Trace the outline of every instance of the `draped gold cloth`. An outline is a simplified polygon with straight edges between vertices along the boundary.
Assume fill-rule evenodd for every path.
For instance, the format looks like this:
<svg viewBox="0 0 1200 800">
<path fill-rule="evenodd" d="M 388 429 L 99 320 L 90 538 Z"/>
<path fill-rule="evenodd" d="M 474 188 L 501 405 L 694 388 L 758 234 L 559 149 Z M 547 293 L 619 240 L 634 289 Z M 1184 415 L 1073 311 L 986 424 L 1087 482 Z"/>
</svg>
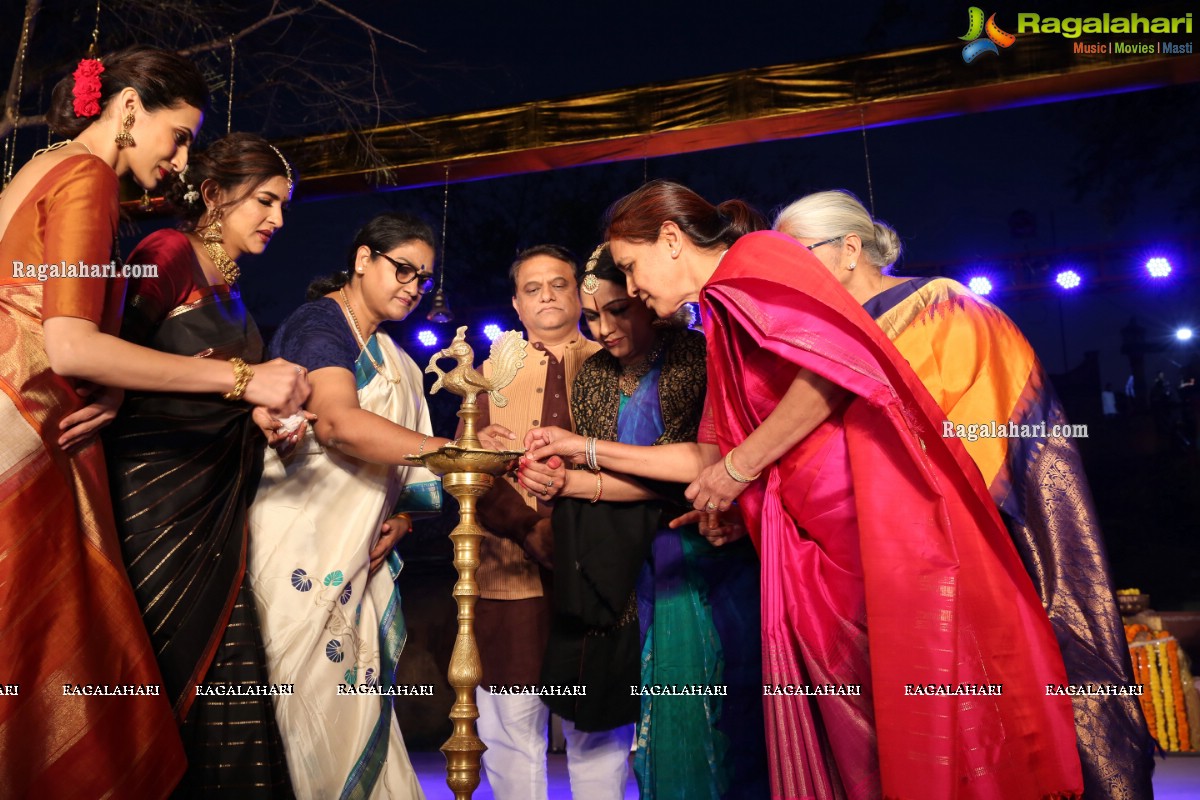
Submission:
<svg viewBox="0 0 1200 800">
<path fill-rule="evenodd" d="M 306 137 L 276 143 L 301 168 L 301 193 L 310 197 L 368 192 L 378 186 L 409 188 L 442 183 L 448 165 L 451 179 L 457 181 L 697 151 L 735 145 L 791 138 L 1117 92 L 1145 89 L 1200 80 L 1200 55 L 1086 55 L 1073 53 L 1071 40 L 1055 35 L 1023 35 L 1005 52 L 964 64 L 960 43 L 952 42 L 819 62 L 786 64 L 712 76 L 419 120 L 367 130 Z M 388 166 L 371 167 L 360 143 L 367 138 Z"/>
</svg>

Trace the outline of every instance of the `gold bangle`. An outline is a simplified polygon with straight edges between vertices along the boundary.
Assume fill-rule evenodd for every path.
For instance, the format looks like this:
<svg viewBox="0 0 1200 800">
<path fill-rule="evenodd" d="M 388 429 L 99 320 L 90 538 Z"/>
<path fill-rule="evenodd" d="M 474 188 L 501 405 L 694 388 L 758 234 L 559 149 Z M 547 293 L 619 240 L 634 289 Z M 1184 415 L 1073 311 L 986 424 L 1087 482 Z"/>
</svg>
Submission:
<svg viewBox="0 0 1200 800">
<path fill-rule="evenodd" d="M 397 519 L 402 518 L 407 522 L 409 531 L 411 531 L 413 526 L 412 519 L 408 513 L 404 512 L 399 512 L 392 515 L 392 519 Z"/>
<path fill-rule="evenodd" d="M 603 491 L 602 472 L 596 471 L 597 482 L 596 493 L 590 501 L 593 505 L 601 499 Z"/>
<path fill-rule="evenodd" d="M 756 480 L 761 476 L 761 472 L 752 476 L 747 476 L 738 471 L 733 464 L 732 459 L 733 450 L 731 449 L 726 455 L 724 459 L 724 466 L 729 476 L 736 481 L 743 484 L 751 483 Z"/>
<path fill-rule="evenodd" d="M 234 386 L 232 390 L 222 395 L 226 400 L 237 401 L 242 399 L 249 383 L 254 376 L 254 371 L 249 364 L 240 358 L 231 358 L 230 362 L 233 368 L 234 376 Z"/>
</svg>

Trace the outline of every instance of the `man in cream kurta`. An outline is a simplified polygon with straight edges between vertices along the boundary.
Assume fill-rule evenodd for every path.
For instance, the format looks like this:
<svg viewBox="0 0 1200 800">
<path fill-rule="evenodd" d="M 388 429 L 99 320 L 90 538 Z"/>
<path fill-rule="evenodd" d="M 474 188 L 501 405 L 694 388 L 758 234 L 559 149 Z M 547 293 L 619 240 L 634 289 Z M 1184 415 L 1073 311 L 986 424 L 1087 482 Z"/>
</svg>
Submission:
<svg viewBox="0 0 1200 800">
<path fill-rule="evenodd" d="M 483 666 L 483 680 L 477 694 L 479 735 L 488 748 L 483 762 L 497 800 L 545 800 L 547 794 L 546 765 L 548 710 L 536 694 L 489 692 L 489 687 L 516 687 L 537 685 L 550 624 L 549 576 L 516 540 L 530 535 L 530 525 L 549 514 L 549 506 L 517 486 L 514 477 L 505 477 L 479 505 L 483 527 L 504 532 L 508 538 L 485 534 L 477 577 L 481 598 L 476 605 L 476 630 Z M 520 440 L 530 428 L 554 424 L 570 429 L 569 394 L 575 376 L 583 362 L 601 347 L 581 335 L 578 323 L 581 313 L 574 259 L 564 248 L 543 244 L 520 253 L 509 271 L 514 285 L 513 304 L 531 345 L 523 367 L 503 392 L 508 401 L 506 408 L 488 407 L 489 421 L 510 428 Z M 623 797 L 633 728 L 585 734 L 564 721 L 572 795 L 590 800 L 618 800 Z"/>
</svg>

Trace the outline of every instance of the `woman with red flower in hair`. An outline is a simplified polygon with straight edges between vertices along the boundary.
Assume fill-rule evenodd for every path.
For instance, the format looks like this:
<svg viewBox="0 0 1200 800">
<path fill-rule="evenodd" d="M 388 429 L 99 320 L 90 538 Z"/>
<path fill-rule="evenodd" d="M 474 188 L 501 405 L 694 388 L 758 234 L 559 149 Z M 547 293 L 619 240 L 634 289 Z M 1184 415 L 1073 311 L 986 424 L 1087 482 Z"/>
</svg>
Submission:
<svg viewBox="0 0 1200 800">
<path fill-rule="evenodd" d="M 281 363 L 255 366 L 162 353 L 118 339 L 125 280 L 112 276 L 118 215 L 118 178 L 126 173 L 148 190 L 184 167 L 209 99 L 205 80 L 193 64 L 171 52 L 135 47 L 98 60 L 87 59 L 55 88 L 47 118 L 55 132 L 74 138 L 30 159 L 0 195 L 0 263 L 7 265 L 0 281 L 0 508 L 0 646 L 5 654 L 0 684 L 19 686 L 18 693 L 0 696 L 0 784 L 6 797 L 165 798 L 184 772 L 184 753 L 155 658 L 123 565 L 114 523 L 104 457 L 94 433 L 113 418 L 123 389 L 215 393 L 293 414 L 307 394 L 307 384 L 292 365 Z"/>
</svg>

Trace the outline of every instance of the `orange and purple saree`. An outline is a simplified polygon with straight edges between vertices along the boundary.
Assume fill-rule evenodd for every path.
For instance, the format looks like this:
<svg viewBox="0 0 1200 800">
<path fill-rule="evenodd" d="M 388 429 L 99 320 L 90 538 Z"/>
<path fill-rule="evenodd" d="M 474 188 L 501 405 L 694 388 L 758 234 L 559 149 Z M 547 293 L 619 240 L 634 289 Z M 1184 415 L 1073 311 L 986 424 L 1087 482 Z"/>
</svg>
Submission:
<svg viewBox="0 0 1200 800">
<path fill-rule="evenodd" d="M 951 423 L 965 425 L 1012 424 L 1035 435 L 962 441 L 979 468 L 1049 616 L 1062 651 L 1068 678 L 1073 686 L 1131 686 L 1134 681 L 1123 626 L 1115 600 L 1105 547 L 1079 451 L 1073 439 L 1051 435 L 1054 426 L 1066 423 L 1066 416 L 1031 345 L 1007 315 L 957 282 L 942 278 L 923 278 L 899 284 L 869 300 L 864 307 L 907 360 Z M 1075 722 L 1088 799 L 1150 797 L 1154 747 L 1139 703 L 1133 695 L 1073 694 Z"/>
</svg>

